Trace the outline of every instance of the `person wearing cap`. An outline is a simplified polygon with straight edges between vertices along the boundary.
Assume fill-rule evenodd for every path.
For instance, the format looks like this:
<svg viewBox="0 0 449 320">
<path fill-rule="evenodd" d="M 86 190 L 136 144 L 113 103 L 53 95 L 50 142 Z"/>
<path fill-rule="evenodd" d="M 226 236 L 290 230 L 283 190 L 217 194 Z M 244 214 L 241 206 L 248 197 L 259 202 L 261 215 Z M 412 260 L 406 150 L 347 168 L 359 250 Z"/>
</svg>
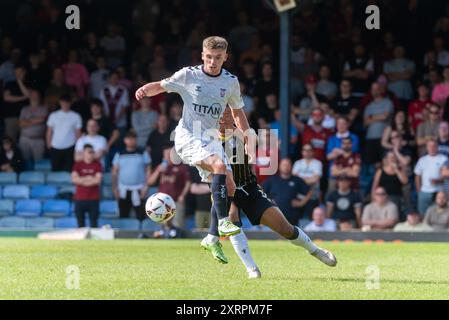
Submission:
<svg viewBox="0 0 449 320">
<path fill-rule="evenodd" d="M 144 200 L 148 193 L 147 181 L 150 171 L 151 158 L 147 152 L 142 150 L 137 147 L 137 136 L 135 132 L 131 130 L 127 132 L 124 138 L 125 149 L 123 151 L 116 153 L 113 159 L 112 176 L 112 180 L 113 192 L 119 206 L 119 214 L 120 218 L 129 218 L 131 209 L 133 207 L 138 220 L 143 220 L 145 215 L 144 208 Z"/>
<path fill-rule="evenodd" d="M 47 127 L 46 138 L 47 146 L 50 150 L 50 155 L 52 167 L 52 171 L 66 171 L 71 172 L 74 161 L 74 149 L 77 139 L 81 136 L 82 122 L 81 116 L 77 113 L 71 110 L 71 99 L 69 95 L 62 95 L 59 100 L 60 109 L 51 113 L 47 121 Z"/>
<path fill-rule="evenodd" d="M 427 232 L 432 231 L 432 228 L 426 224 L 421 222 L 421 218 L 420 214 L 416 211 L 411 211 L 407 214 L 407 218 L 405 222 L 399 223 L 394 227 L 393 231 L 398 232 Z"/>
<path fill-rule="evenodd" d="M 327 216 L 337 221 L 337 224 L 340 230 L 347 231 L 361 226 L 362 200 L 359 193 L 353 191 L 351 187 L 351 178 L 345 175 L 337 177 L 337 189 L 329 194 L 326 201 L 327 211 Z"/>
<path fill-rule="evenodd" d="M 317 84 L 317 78 L 314 74 L 310 74 L 306 76 L 305 80 L 306 94 L 298 101 L 294 105 L 294 111 L 298 119 L 303 122 L 307 122 L 312 112 L 313 108 L 319 108 L 321 102 L 327 102 L 326 97 L 316 92 Z"/>
</svg>

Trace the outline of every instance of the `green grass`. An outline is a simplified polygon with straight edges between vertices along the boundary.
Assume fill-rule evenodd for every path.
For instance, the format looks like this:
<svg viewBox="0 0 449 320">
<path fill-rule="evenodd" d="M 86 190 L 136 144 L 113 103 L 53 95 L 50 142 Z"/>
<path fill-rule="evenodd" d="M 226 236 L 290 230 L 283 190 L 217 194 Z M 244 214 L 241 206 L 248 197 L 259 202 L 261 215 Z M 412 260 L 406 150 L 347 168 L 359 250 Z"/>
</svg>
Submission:
<svg viewBox="0 0 449 320">
<path fill-rule="evenodd" d="M 250 241 L 252 253 L 262 272 L 262 279 L 248 280 L 245 271 L 228 241 L 224 241 L 224 249 L 230 260 L 229 265 L 221 265 L 212 260 L 206 252 L 200 249 L 198 240 L 126 240 L 104 241 L 48 241 L 33 239 L 0 238 L 0 299 L 431 299 L 449 299 L 449 246 L 445 244 L 407 244 L 321 243 L 323 247 L 331 249 L 340 261 L 336 268 L 327 267 L 308 255 L 303 249 L 295 247 L 284 241 Z M 66 289 L 66 268 L 71 265 L 76 266 L 80 269 L 80 286 L 78 290 Z M 366 286 L 367 268 L 372 264 L 380 269 L 380 289 L 368 290 Z"/>
</svg>

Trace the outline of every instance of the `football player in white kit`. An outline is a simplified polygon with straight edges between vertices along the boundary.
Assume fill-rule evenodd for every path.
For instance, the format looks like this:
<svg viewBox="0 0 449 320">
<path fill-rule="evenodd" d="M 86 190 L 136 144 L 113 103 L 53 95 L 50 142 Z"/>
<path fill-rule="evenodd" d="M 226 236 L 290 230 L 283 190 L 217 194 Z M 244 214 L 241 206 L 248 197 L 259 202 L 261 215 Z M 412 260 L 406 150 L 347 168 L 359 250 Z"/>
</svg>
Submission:
<svg viewBox="0 0 449 320">
<path fill-rule="evenodd" d="M 229 208 L 236 188 L 233 179 L 232 170 L 218 136 L 219 121 L 227 105 L 231 108 L 233 117 L 238 128 L 245 132 L 245 141 L 251 145 L 253 139 L 247 138 L 256 133 L 249 126 L 246 116 L 243 109 L 243 105 L 238 78 L 221 67 L 227 58 L 227 41 L 223 38 L 214 36 L 204 39 L 202 55 L 203 65 L 183 68 L 170 77 L 161 81 L 148 83 L 137 90 L 135 96 L 138 101 L 146 96 L 153 96 L 165 92 L 175 92 L 180 95 L 184 103 L 182 117 L 175 130 L 175 150 L 182 160 L 186 163 L 197 168 L 203 180 L 210 183 L 214 209 L 216 210 L 218 218 L 218 231 L 220 236 L 231 236 L 239 233 L 241 229 L 228 219 Z M 208 241 L 211 250 L 221 250 L 217 237 L 211 235 Z"/>
</svg>

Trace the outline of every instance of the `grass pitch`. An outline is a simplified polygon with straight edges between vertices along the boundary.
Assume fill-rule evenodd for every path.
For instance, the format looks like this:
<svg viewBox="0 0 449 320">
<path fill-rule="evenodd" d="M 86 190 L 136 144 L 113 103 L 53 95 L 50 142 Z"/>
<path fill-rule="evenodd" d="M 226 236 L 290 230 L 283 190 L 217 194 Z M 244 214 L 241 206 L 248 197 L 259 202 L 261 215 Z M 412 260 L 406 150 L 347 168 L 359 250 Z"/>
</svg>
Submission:
<svg viewBox="0 0 449 320">
<path fill-rule="evenodd" d="M 339 262 L 337 268 L 329 268 L 307 254 L 303 249 L 295 247 L 285 241 L 250 241 L 252 253 L 262 272 L 262 279 L 248 280 L 244 269 L 228 241 L 224 241 L 224 249 L 231 263 L 222 266 L 210 258 L 209 253 L 200 249 L 198 240 L 125 240 L 103 241 L 48 241 L 33 239 L 1 238 L 0 243 L 0 299 L 431 299 L 449 299 L 449 245 L 428 243 L 417 244 L 405 243 L 397 244 L 389 243 L 377 244 L 351 243 L 321 243 L 320 245 L 333 251 Z M 75 269 L 79 269 L 79 288 L 76 287 Z M 377 271 L 379 275 L 379 282 L 375 282 Z"/>
</svg>

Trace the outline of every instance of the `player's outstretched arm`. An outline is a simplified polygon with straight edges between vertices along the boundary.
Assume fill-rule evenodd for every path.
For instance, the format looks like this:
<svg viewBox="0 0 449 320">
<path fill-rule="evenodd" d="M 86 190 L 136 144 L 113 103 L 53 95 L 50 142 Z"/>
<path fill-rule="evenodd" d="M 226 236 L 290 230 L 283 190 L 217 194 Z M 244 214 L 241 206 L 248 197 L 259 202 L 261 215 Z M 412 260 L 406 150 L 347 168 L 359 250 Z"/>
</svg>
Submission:
<svg viewBox="0 0 449 320">
<path fill-rule="evenodd" d="M 153 82 L 146 84 L 138 89 L 135 94 L 135 96 L 138 101 L 145 97 L 151 97 L 157 95 L 166 91 L 161 85 L 160 81 L 156 82 Z"/>
</svg>

